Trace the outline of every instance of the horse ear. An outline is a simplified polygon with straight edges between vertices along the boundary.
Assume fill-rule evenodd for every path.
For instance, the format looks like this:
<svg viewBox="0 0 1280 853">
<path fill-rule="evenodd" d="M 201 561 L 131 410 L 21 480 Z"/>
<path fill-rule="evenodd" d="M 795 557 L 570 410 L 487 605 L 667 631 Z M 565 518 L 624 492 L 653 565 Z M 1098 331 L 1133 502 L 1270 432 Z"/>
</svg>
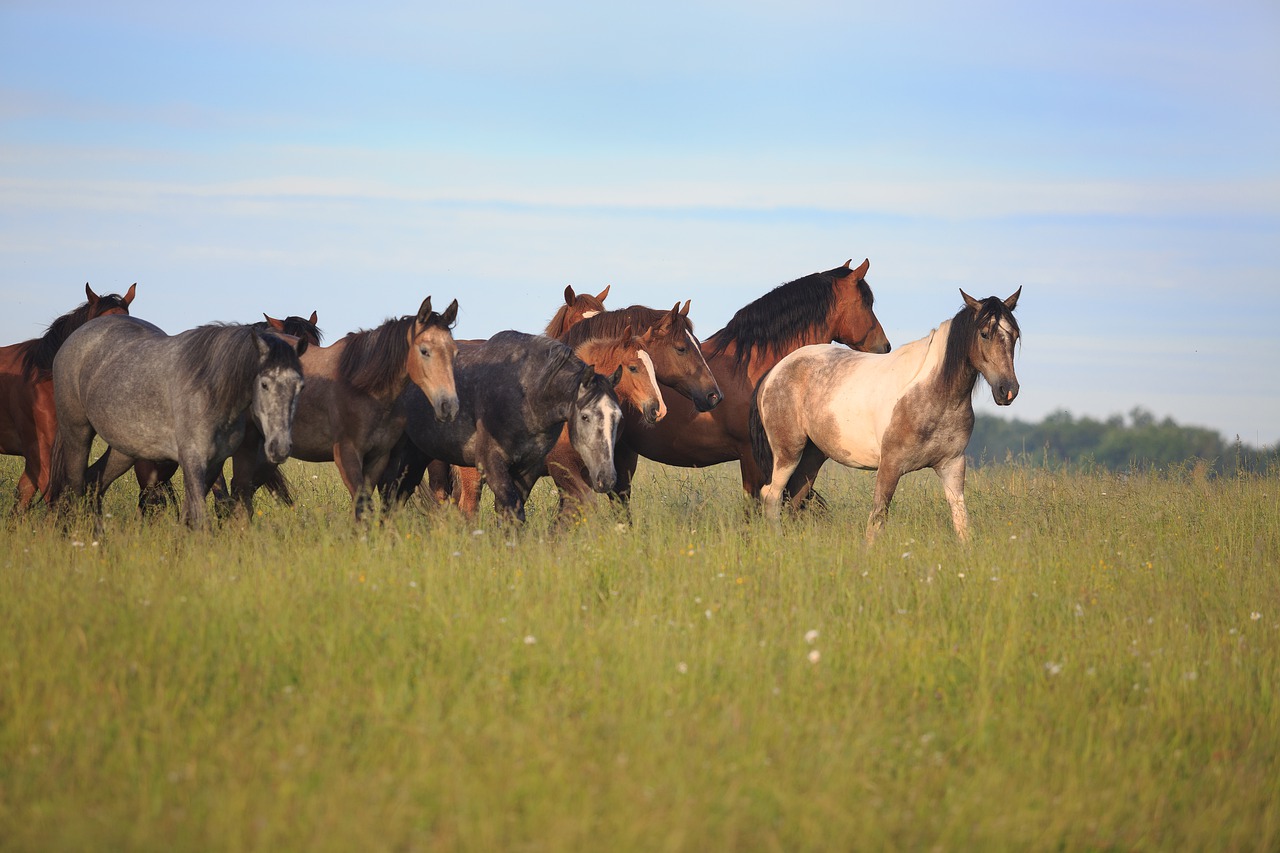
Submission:
<svg viewBox="0 0 1280 853">
<path fill-rule="evenodd" d="M 313 310 L 312 314 L 310 316 L 309 321 L 314 327 L 318 322 L 318 316 L 317 312 Z"/>
<path fill-rule="evenodd" d="M 136 282 L 130 286 L 123 299 L 126 306 L 131 304 L 136 294 Z"/>
<path fill-rule="evenodd" d="M 688 315 L 691 303 L 691 299 L 685 302 L 683 307 L 679 312 L 683 317 Z"/>
<path fill-rule="evenodd" d="M 451 328 L 456 319 L 458 308 L 458 302 L 456 297 L 441 315 L 441 323 L 447 328 Z"/>
<path fill-rule="evenodd" d="M 265 360 L 270 353 L 269 346 L 262 334 L 255 330 L 253 336 L 255 344 L 260 360 Z"/>
<path fill-rule="evenodd" d="M 869 259 L 864 259 L 861 265 L 852 272 L 852 275 L 855 276 L 855 280 L 861 280 L 865 277 L 869 269 Z M 846 269 L 850 266 L 851 261 L 845 263 Z"/>
<path fill-rule="evenodd" d="M 284 325 L 283 321 L 271 317 L 264 312 L 263 316 L 270 327 L 278 331 L 284 331 Z"/>
<path fill-rule="evenodd" d="M 960 289 L 961 294 L 967 307 L 975 311 L 978 311 L 981 303 Z"/>
<path fill-rule="evenodd" d="M 1016 306 L 1022 289 L 1021 285 L 1016 292 L 1006 299 L 1004 300 L 1004 304 L 1011 312 Z"/>
<path fill-rule="evenodd" d="M 599 301 L 603 303 L 610 291 L 612 285 L 607 285 L 595 298 Z"/>
<path fill-rule="evenodd" d="M 416 316 L 416 320 L 421 324 L 425 324 L 432 312 L 431 305 L 431 296 L 427 296 L 423 301 Z"/>
<path fill-rule="evenodd" d="M 620 363 L 613 374 L 608 378 L 611 385 L 616 388 L 621 379 L 623 371 L 623 367 Z"/>
<path fill-rule="evenodd" d="M 571 285 L 566 285 L 564 292 L 564 298 L 566 306 L 572 306 L 576 298 L 576 295 Z"/>
<path fill-rule="evenodd" d="M 295 351 L 299 357 L 301 356 L 306 352 L 310 345 L 308 339 L 303 337 L 296 338 Z"/>
<path fill-rule="evenodd" d="M 92 289 L 87 281 L 85 287 L 86 298 L 88 302 L 92 304 L 97 302 L 99 298 L 97 294 Z"/>
<path fill-rule="evenodd" d="M 582 388 L 587 389 L 595 377 L 596 373 L 594 365 L 585 365 L 579 377 L 579 383 Z"/>
<path fill-rule="evenodd" d="M 619 338 L 624 341 L 629 341 L 634 337 L 635 337 L 632 324 L 629 323 L 624 329 Z"/>
</svg>

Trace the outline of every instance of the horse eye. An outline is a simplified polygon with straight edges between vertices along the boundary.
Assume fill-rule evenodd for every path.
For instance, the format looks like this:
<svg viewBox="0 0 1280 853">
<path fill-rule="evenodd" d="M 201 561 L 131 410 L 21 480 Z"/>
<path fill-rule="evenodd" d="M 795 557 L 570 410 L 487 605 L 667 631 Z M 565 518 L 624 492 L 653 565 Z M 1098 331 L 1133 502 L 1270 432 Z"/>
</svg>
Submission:
<svg viewBox="0 0 1280 853">
<path fill-rule="evenodd" d="M 632 365 L 628 368 L 630 373 L 636 373 L 638 372 L 638 368 L 636 366 Z"/>
<path fill-rule="evenodd" d="M 261 384 L 261 388 L 264 390 L 268 390 L 268 384 L 266 380 L 262 380 Z"/>
<path fill-rule="evenodd" d="M 422 347 L 419 349 L 420 355 L 424 358 L 430 358 L 430 351 L 426 347 Z"/>
<path fill-rule="evenodd" d="M 980 337 L 984 340 L 990 340 L 990 333 L 984 330 L 980 332 Z"/>
</svg>

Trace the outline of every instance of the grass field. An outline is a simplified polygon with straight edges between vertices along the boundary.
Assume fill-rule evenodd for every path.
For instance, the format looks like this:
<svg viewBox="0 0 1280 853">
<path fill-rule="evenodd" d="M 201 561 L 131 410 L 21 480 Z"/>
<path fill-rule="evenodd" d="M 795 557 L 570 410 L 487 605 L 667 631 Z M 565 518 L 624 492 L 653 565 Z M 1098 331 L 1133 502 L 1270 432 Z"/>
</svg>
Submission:
<svg viewBox="0 0 1280 853">
<path fill-rule="evenodd" d="M 734 470 L 642 469 L 629 528 L 606 509 L 569 532 L 552 533 L 553 494 L 540 486 L 524 531 L 500 530 L 488 508 L 478 523 L 415 508 L 361 529 L 332 467 L 288 463 L 300 503 L 291 511 L 262 496 L 258 519 L 193 536 L 168 517 L 138 521 L 123 482 L 109 495 L 107 530 L 99 541 L 83 519 L 66 532 L 44 513 L 4 521 L 0 551 L 0 848 L 18 850 L 1047 850 L 1280 850 L 1280 482 L 1275 474 L 1207 480 L 1191 472 L 1122 476 L 997 467 L 971 472 L 968 495 L 974 543 L 956 544 L 937 479 L 925 472 L 904 479 L 883 537 L 870 551 L 861 543 L 872 490 L 869 475 L 828 467 L 819 483 L 831 509 L 788 522 L 781 534 L 743 512 Z M 0 473 L 7 510 L 18 460 L 6 459 Z"/>
</svg>

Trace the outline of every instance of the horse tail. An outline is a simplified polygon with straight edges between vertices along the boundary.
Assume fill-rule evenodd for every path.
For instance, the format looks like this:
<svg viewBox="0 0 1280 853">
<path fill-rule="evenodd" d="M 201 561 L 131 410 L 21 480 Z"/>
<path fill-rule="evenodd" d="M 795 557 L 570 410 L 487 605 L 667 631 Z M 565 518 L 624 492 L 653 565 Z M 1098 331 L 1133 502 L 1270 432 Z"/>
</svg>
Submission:
<svg viewBox="0 0 1280 853">
<path fill-rule="evenodd" d="M 263 485 L 280 501 L 286 506 L 291 507 L 295 505 L 287 479 L 279 466 L 274 466 L 264 477 Z"/>
<path fill-rule="evenodd" d="M 51 451 L 48 485 L 44 497 L 46 504 L 53 506 L 58 500 L 66 487 L 67 479 L 66 471 L 67 467 L 67 452 L 60 433 L 55 433 Z"/>
<path fill-rule="evenodd" d="M 762 475 L 761 486 L 769 485 L 772 479 L 773 465 L 773 453 L 761 417 L 759 407 L 759 393 L 765 377 L 762 377 L 753 390 L 749 411 L 748 422 L 749 433 L 754 459 Z"/>
</svg>

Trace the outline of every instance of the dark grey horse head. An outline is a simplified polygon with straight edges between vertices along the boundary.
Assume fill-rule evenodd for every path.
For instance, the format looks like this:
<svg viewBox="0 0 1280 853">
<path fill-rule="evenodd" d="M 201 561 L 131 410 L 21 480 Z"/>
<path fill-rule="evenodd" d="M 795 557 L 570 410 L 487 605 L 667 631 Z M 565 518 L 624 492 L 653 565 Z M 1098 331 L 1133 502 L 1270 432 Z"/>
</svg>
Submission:
<svg viewBox="0 0 1280 853">
<path fill-rule="evenodd" d="M 568 423 L 570 442 L 587 467 L 591 487 L 598 492 L 609 492 L 616 484 L 616 470 L 614 464 L 614 450 L 622 418 L 622 412 L 613 389 L 621 374 L 620 369 L 610 378 L 597 374 L 593 365 L 585 365 L 578 376 L 576 392 Z"/>
<path fill-rule="evenodd" d="M 254 381 L 251 415 L 264 437 L 264 450 L 269 461 L 278 464 L 288 458 L 291 448 L 291 432 L 297 397 L 303 386 L 302 368 L 299 356 L 307 345 L 306 340 L 272 334 L 256 333 L 255 337 L 259 356 L 259 369 Z"/>
</svg>

